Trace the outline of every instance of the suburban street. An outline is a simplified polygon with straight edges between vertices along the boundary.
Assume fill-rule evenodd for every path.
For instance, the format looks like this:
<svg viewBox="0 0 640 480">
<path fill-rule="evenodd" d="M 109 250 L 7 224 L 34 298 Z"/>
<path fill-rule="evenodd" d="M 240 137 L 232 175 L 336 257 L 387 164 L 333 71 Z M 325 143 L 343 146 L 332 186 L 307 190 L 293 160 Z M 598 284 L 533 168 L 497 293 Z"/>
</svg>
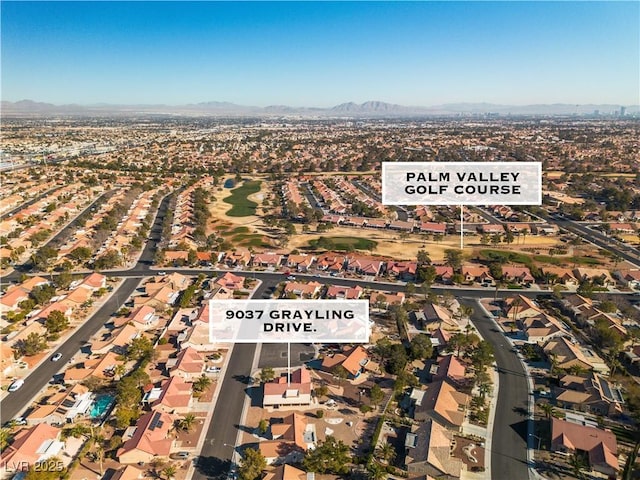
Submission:
<svg viewBox="0 0 640 480">
<path fill-rule="evenodd" d="M 527 426 L 528 386 L 525 372 L 517 355 L 511 351 L 510 344 L 493 320 L 486 318 L 483 310 L 478 300 L 471 300 L 467 298 L 459 298 L 460 303 L 472 307 L 474 311 L 471 320 L 483 338 L 492 344 L 499 374 L 499 389 L 492 435 L 491 469 L 493 478 L 500 479 L 528 479 L 527 446 Z"/>
</svg>

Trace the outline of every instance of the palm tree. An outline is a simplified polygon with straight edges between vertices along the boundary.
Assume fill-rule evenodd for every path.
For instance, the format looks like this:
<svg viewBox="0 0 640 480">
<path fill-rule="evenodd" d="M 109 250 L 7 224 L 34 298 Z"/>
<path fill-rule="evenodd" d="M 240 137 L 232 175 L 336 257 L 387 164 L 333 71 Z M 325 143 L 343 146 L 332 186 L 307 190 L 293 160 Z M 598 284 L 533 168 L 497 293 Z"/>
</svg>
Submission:
<svg viewBox="0 0 640 480">
<path fill-rule="evenodd" d="M 193 387 L 194 391 L 198 392 L 202 392 L 208 388 L 211 385 L 212 381 L 209 377 L 203 375 L 197 379 L 193 384 Z"/>
<path fill-rule="evenodd" d="M 194 414 L 188 414 L 183 418 L 179 420 L 178 419 L 177 425 L 179 429 L 189 432 L 193 426 L 195 422 L 196 418 Z"/>
<path fill-rule="evenodd" d="M 103 445 L 104 443 L 104 438 L 101 434 L 101 429 L 95 432 L 92 426 L 91 429 L 91 436 L 90 440 L 91 444 L 91 449 L 93 452 L 95 458 L 99 464 L 101 477 L 104 475 L 103 460 L 104 462 L 105 450 Z"/>
<path fill-rule="evenodd" d="M 383 480 L 386 476 L 386 472 L 384 468 L 383 468 L 377 463 L 374 460 L 367 468 L 368 473 L 367 478 L 370 480 Z"/>
<path fill-rule="evenodd" d="M 114 371 L 114 377 L 117 377 L 118 380 L 120 380 L 124 374 L 126 370 L 125 366 L 123 364 L 119 364 L 115 366 Z"/>
<path fill-rule="evenodd" d="M 547 419 L 550 419 L 553 414 L 555 410 L 554 406 L 549 403 L 543 403 L 540 405 L 540 409 L 546 414 Z"/>
<path fill-rule="evenodd" d="M 176 476 L 177 470 L 175 466 L 174 465 L 170 465 L 165 468 L 161 472 L 164 477 L 168 480 Z"/>
<path fill-rule="evenodd" d="M 572 470 L 576 477 L 580 479 L 584 479 L 584 475 L 582 471 L 586 466 L 585 462 L 582 456 L 577 454 L 573 454 L 569 460 L 569 465 L 571 466 Z"/>
<path fill-rule="evenodd" d="M 377 449 L 377 453 L 382 460 L 386 463 L 391 463 L 394 459 L 396 455 L 395 448 L 390 443 L 386 442 Z"/>
</svg>

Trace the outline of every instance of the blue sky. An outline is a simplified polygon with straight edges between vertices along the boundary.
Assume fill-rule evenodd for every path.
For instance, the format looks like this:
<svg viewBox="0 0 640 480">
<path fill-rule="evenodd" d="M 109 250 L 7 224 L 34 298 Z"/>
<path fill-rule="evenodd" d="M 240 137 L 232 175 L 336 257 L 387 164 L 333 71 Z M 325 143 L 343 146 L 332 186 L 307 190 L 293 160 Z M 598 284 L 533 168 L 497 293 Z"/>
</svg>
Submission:
<svg viewBox="0 0 640 480">
<path fill-rule="evenodd" d="M 433 105 L 452 102 L 531 103 L 594 103 L 639 104 L 640 79 L 640 2 L 523 2 L 325 3 L 85 2 L 2 2 L 2 100 L 29 99 L 54 103 L 154 103 L 181 104 L 215 100 L 250 105 L 330 106 L 348 101 L 378 100 L 407 105 Z"/>
</svg>

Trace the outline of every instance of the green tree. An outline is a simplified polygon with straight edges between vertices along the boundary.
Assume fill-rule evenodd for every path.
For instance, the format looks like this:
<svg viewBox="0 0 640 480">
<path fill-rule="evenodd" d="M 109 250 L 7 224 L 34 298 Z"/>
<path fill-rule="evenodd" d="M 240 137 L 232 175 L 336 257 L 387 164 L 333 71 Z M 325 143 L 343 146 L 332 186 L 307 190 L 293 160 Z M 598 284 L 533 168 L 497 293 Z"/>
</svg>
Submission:
<svg viewBox="0 0 640 480">
<path fill-rule="evenodd" d="M 31 298 L 39 305 L 44 305 L 50 301 L 56 293 L 56 290 L 54 286 L 49 284 L 45 284 L 34 287 L 29 294 L 30 298 Z"/>
<path fill-rule="evenodd" d="M 138 361 L 143 360 L 151 360 L 153 356 L 154 352 L 153 344 L 149 338 L 143 335 L 141 335 L 131 340 L 127 347 L 126 356 L 127 360 L 134 360 Z"/>
<path fill-rule="evenodd" d="M 269 424 L 267 420 L 265 419 L 261 419 L 258 425 L 258 430 L 261 435 L 264 435 L 268 430 Z"/>
<path fill-rule="evenodd" d="M 195 423 L 196 419 L 195 415 L 191 414 L 187 414 L 182 418 L 180 419 L 176 422 L 177 424 L 178 429 L 188 432 L 192 429 Z"/>
<path fill-rule="evenodd" d="M 275 373 L 274 369 L 269 367 L 264 367 L 259 374 L 260 381 L 264 383 L 267 383 L 273 381 L 275 377 Z"/>
<path fill-rule="evenodd" d="M 239 470 L 239 476 L 240 480 L 255 480 L 259 478 L 267 465 L 266 459 L 258 449 L 249 448 L 244 451 L 244 457 L 241 462 Z"/>
<path fill-rule="evenodd" d="M 201 393 L 203 392 L 211 385 L 212 381 L 208 376 L 202 375 L 194 382 L 193 383 L 193 390 L 196 392 Z"/>
<path fill-rule="evenodd" d="M 349 447 L 340 440 L 336 440 L 333 436 L 327 436 L 324 442 L 318 442 L 316 449 L 307 452 L 303 461 L 304 470 L 323 474 L 327 473 L 329 474 L 340 475 L 349 473 L 351 460 L 349 453 Z"/>
<path fill-rule="evenodd" d="M 409 348 L 411 359 L 415 360 L 418 359 L 427 359 L 431 357 L 433 353 L 433 348 L 431 340 L 429 336 L 421 333 L 417 335 L 411 340 Z"/>
<path fill-rule="evenodd" d="M 367 467 L 367 480 L 382 480 L 388 475 L 385 469 L 375 461 L 370 463 Z"/>
<path fill-rule="evenodd" d="M 463 258 L 463 254 L 462 250 L 458 249 L 445 249 L 445 263 L 450 266 L 455 270 L 459 270 L 462 264 Z"/>
<path fill-rule="evenodd" d="M 26 339 L 17 341 L 12 347 L 15 353 L 19 356 L 32 356 L 37 354 L 43 351 L 47 348 L 47 343 L 46 338 L 34 332 L 33 332 L 28 335 Z"/>
<path fill-rule="evenodd" d="M 177 468 L 173 465 L 169 465 L 162 470 L 162 476 L 168 480 L 169 480 L 175 477 L 177 473 Z"/>
<path fill-rule="evenodd" d="M 429 265 L 431 264 L 431 260 L 427 251 L 423 249 L 422 249 L 417 252 L 417 261 L 420 266 L 425 265 Z"/>
<path fill-rule="evenodd" d="M 61 312 L 57 310 L 53 310 L 47 317 L 45 321 L 45 327 L 49 335 L 57 334 L 63 331 L 68 328 L 69 322 L 65 315 Z"/>
<path fill-rule="evenodd" d="M 386 464 L 391 463 L 394 459 L 396 455 L 395 449 L 392 444 L 386 442 L 379 447 L 378 447 L 376 452 L 378 457 L 383 460 Z"/>
<path fill-rule="evenodd" d="M 383 399 L 384 398 L 384 394 L 382 390 L 378 384 L 374 384 L 370 390 L 369 394 L 370 398 L 371 404 L 378 406 Z"/>
</svg>

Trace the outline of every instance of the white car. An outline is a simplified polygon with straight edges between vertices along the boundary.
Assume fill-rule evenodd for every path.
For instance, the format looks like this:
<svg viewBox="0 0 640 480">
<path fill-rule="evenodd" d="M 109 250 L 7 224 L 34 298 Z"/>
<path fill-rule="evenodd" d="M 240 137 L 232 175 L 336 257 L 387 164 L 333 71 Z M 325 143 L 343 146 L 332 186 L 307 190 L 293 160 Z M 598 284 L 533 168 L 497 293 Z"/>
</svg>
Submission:
<svg viewBox="0 0 640 480">
<path fill-rule="evenodd" d="M 8 391 L 10 392 L 14 392 L 24 385 L 24 380 L 20 379 L 15 381 L 9 386 Z"/>
<path fill-rule="evenodd" d="M 220 367 L 213 366 L 209 366 L 211 367 L 207 367 L 206 370 L 207 373 L 218 373 L 222 370 L 221 369 Z"/>
<path fill-rule="evenodd" d="M 56 353 L 56 354 L 52 356 L 51 361 L 56 362 L 61 359 L 62 355 L 61 353 Z"/>
</svg>

